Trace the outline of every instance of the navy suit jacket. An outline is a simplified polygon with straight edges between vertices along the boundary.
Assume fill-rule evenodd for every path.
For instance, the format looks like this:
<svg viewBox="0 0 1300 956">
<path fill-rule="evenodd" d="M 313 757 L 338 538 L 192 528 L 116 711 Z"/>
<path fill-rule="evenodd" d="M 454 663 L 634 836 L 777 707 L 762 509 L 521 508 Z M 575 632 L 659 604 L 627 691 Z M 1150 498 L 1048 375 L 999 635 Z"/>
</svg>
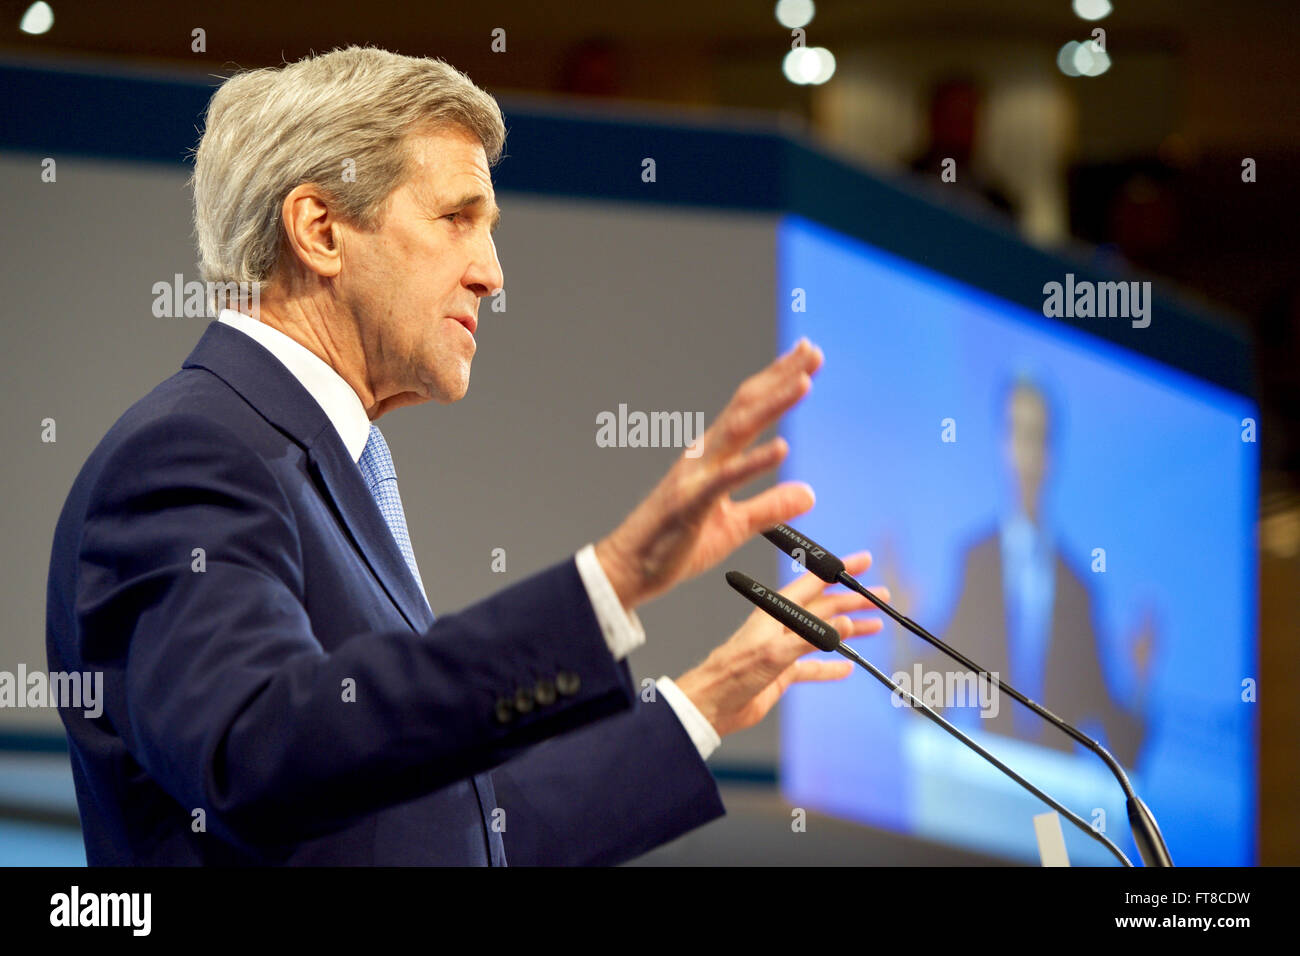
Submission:
<svg viewBox="0 0 1300 956">
<path fill-rule="evenodd" d="M 103 672 L 103 715 L 63 708 L 89 864 L 525 864 L 622 862 L 723 813 L 714 779 L 667 701 L 641 701 L 626 664 L 613 661 L 572 557 L 459 612 L 433 617 L 358 469 L 323 410 L 276 357 L 241 331 L 212 322 L 180 370 L 131 407 L 100 441 L 75 480 L 55 530 L 46 599 L 49 670 Z"/>
</svg>

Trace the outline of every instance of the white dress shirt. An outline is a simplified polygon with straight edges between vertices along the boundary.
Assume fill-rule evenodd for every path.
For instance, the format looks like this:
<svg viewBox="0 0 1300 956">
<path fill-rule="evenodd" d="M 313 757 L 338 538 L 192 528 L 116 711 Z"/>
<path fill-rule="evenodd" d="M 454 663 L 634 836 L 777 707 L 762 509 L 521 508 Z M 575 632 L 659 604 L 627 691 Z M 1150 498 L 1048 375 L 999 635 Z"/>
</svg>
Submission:
<svg viewBox="0 0 1300 956">
<path fill-rule="evenodd" d="M 334 426 L 354 462 L 359 461 L 369 437 L 371 422 L 360 399 L 349 384 L 326 362 L 286 334 L 258 320 L 233 310 L 221 310 L 219 321 L 250 336 L 275 356 L 315 399 Z M 606 642 L 615 659 L 620 660 L 645 642 L 645 632 L 635 611 L 625 611 L 595 554 L 594 544 L 589 543 L 576 554 L 575 562 Z M 703 759 L 707 759 L 721 743 L 714 728 L 670 678 L 663 676 L 656 682 L 656 687 L 682 723 Z"/>
</svg>

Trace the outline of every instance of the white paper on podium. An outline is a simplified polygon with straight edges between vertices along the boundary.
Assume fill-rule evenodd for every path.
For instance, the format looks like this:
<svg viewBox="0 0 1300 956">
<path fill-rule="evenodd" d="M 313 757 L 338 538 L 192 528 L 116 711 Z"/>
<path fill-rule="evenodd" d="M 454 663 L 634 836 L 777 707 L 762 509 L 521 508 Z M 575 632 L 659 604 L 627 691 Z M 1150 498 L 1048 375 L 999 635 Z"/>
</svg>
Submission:
<svg viewBox="0 0 1300 956">
<path fill-rule="evenodd" d="M 1070 866 L 1059 815 L 1055 810 L 1033 816 L 1033 822 L 1042 866 L 1062 866 L 1066 867 Z"/>
</svg>

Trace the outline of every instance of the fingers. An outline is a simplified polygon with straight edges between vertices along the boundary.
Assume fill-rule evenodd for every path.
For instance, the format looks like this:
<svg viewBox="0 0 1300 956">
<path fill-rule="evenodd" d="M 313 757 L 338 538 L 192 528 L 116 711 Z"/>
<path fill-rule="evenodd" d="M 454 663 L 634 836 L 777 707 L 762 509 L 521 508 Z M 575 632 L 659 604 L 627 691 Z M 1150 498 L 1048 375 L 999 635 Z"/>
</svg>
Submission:
<svg viewBox="0 0 1300 956">
<path fill-rule="evenodd" d="M 820 367 L 824 358 L 823 353 L 804 338 L 790 351 L 776 360 L 765 369 L 745 380 L 737 390 L 712 427 L 706 432 L 703 446 L 705 456 L 725 457 L 745 446 L 804 396 L 811 387 L 811 377 Z"/>
<path fill-rule="evenodd" d="M 822 595 L 802 604 L 807 610 L 824 619 L 851 611 L 867 609 L 876 609 L 876 605 L 867 598 L 853 591 Z M 867 589 L 887 603 L 890 597 L 888 588 L 882 586 Z"/>
<path fill-rule="evenodd" d="M 815 576 L 812 572 L 806 571 L 792 582 L 778 592 L 789 600 L 812 611 L 812 605 L 814 601 L 828 585 Z"/>
<path fill-rule="evenodd" d="M 713 474 L 708 482 L 700 489 L 698 500 L 711 502 L 719 496 L 744 485 L 779 464 L 785 457 L 789 449 L 785 439 L 779 436 L 747 452 L 732 456 Z"/>
<path fill-rule="evenodd" d="M 806 572 L 780 591 L 783 596 L 824 618 L 844 611 L 861 609 L 870 605 L 869 600 L 851 592 L 841 592 L 825 597 L 826 601 L 852 597 L 856 603 L 827 605 L 819 602 L 825 590 L 833 585 L 823 581 L 810 572 Z M 859 551 L 844 558 L 845 569 L 855 577 L 867 571 L 873 561 L 869 551 Z M 886 602 L 890 600 L 889 588 L 883 587 L 868 588 Z M 769 523 L 760 523 L 757 527 L 764 529 L 783 522 L 773 521 Z"/>
<path fill-rule="evenodd" d="M 842 614 L 829 618 L 828 623 L 835 627 L 843 641 L 854 637 L 879 632 L 883 627 L 883 621 L 880 617 L 860 618 L 851 618 Z"/>
<path fill-rule="evenodd" d="M 827 622 L 836 628 L 841 640 L 849 640 L 859 637 L 875 635 L 884 629 L 884 621 L 879 617 L 856 619 L 841 615 L 833 618 Z M 790 639 L 790 648 L 789 659 L 797 660 L 810 655 L 821 653 L 817 648 L 787 629 L 786 634 Z"/>
<path fill-rule="evenodd" d="M 820 348 L 812 343 L 807 337 L 803 337 L 784 354 L 775 360 L 767 367 L 752 377 L 762 380 L 770 379 L 776 381 L 799 374 L 814 375 L 820 368 L 824 361 L 824 355 Z"/>
<path fill-rule="evenodd" d="M 806 572 L 778 592 L 788 599 L 824 619 L 835 614 L 874 606 L 868 599 L 852 592 L 841 592 L 823 597 L 823 592 L 834 585 L 823 581 L 811 572 Z M 844 558 L 845 569 L 855 577 L 869 569 L 872 559 L 869 551 L 861 551 Z M 868 588 L 886 602 L 890 601 L 890 593 L 887 586 Z M 765 528 L 779 522 L 759 525 Z"/>
<path fill-rule="evenodd" d="M 824 356 L 820 349 L 805 338 L 801 338 L 793 347 L 762 370 L 747 378 L 737 390 L 727 409 L 737 406 L 755 411 L 772 408 L 787 397 L 793 385 L 795 391 L 804 392 L 811 386 L 811 378 L 823 364 Z"/>
<path fill-rule="evenodd" d="M 831 618 L 827 623 L 834 627 L 842 640 L 849 640 L 858 637 L 867 636 L 878 633 L 884 628 L 884 620 L 878 617 L 855 619 L 841 614 Z M 799 657 L 821 652 L 810 643 L 787 630 L 787 634 L 800 643 L 794 645 L 797 649 Z"/>
<path fill-rule="evenodd" d="M 841 637 L 846 640 L 855 637 L 866 636 L 878 633 L 883 630 L 885 623 L 883 619 L 878 617 L 859 619 L 852 619 L 852 626 L 849 633 L 841 632 Z"/>
<path fill-rule="evenodd" d="M 743 450 L 761 433 L 779 420 L 782 414 L 801 400 L 811 388 L 811 381 L 806 374 L 800 373 L 800 377 L 792 382 L 784 383 L 771 392 L 762 393 L 754 392 L 749 384 L 743 385 L 701 439 L 702 450 L 699 457 L 712 461 L 725 461 Z"/>
<path fill-rule="evenodd" d="M 703 479 L 690 482 L 686 510 L 693 513 L 710 507 L 719 498 L 776 467 L 788 454 L 788 443 L 780 436 L 746 452 L 746 447 L 811 389 L 811 376 L 824 360 L 821 351 L 803 339 L 789 352 L 766 369 L 743 382 L 715 422 L 677 464 Z M 753 531 L 761 521 L 767 526 L 789 519 L 812 508 L 810 487 L 805 492 L 787 489 L 776 496 L 759 498 L 740 512 Z"/>
<path fill-rule="evenodd" d="M 852 673 L 853 665 L 850 661 L 802 660 L 791 665 L 782 676 L 784 685 L 803 682 L 820 682 L 844 679 Z"/>
<path fill-rule="evenodd" d="M 744 517 L 753 533 L 772 527 L 777 524 L 786 523 L 811 510 L 815 503 L 815 495 L 811 486 L 803 482 L 783 482 L 744 501 L 736 503 L 736 507 Z"/>
<path fill-rule="evenodd" d="M 843 560 L 847 571 L 854 576 L 864 573 L 871 567 L 873 559 L 871 552 L 867 550 L 863 550 L 846 556 Z"/>
</svg>

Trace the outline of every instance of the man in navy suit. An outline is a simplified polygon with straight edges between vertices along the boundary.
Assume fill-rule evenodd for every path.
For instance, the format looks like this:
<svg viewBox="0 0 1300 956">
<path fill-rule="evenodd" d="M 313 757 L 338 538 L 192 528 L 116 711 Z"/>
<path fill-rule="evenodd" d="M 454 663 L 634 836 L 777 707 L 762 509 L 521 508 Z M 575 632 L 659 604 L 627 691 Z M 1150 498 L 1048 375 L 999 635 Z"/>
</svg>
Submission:
<svg viewBox="0 0 1300 956">
<path fill-rule="evenodd" d="M 212 97 L 193 181 L 202 269 L 209 283 L 257 283 L 258 297 L 221 312 L 178 372 L 128 409 L 90 455 L 71 490 L 55 531 L 48 587 L 47 646 L 51 670 L 104 672 L 103 715 L 63 710 L 90 864 L 392 864 L 619 863 L 724 812 L 704 759 L 724 735 L 759 721 L 791 681 L 840 679 L 850 664 L 801 660 L 807 645 L 757 614 L 700 665 L 643 701 L 624 660 L 646 638 L 633 609 L 719 562 L 757 531 L 810 509 L 811 488 L 790 482 L 738 503 L 728 493 L 777 465 L 787 451 L 782 440 L 748 446 L 805 394 L 823 357 L 805 341 L 743 384 L 691 455 L 682 455 L 652 492 L 608 537 L 480 603 L 435 619 L 424 595 L 387 447 L 375 421 L 394 408 L 427 401 L 457 402 L 467 391 L 479 300 L 504 286 L 491 234 L 499 217 L 488 168 L 499 156 L 505 131 L 494 100 L 443 62 L 354 48 L 232 78 Z M 871 633 L 880 623 L 841 616 L 866 602 L 802 580 L 787 590 L 849 635 Z"/>
</svg>

